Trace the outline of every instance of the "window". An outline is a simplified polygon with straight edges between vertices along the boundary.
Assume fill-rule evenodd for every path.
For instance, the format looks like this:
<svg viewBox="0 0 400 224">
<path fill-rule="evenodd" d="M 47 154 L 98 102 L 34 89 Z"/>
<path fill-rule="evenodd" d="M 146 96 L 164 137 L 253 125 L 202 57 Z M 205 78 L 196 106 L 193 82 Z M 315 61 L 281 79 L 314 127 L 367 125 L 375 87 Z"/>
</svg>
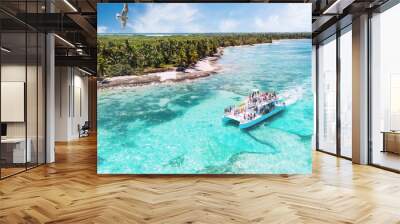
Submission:
<svg viewBox="0 0 400 224">
<path fill-rule="evenodd" d="M 335 35 L 319 45 L 318 50 L 318 122 L 318 149 L 332 153 L 336 153 L 336 37 Z"/>
<path fill-rule="evenodd" d="M 340 154 L 345 157 L 352 158 L 352 33 L 351 26 L 349 26 L 341 31 L 340 42 L 340 145 Z"/>
<path fill-rule="evenodd" d="M 371 121 L 371 130 L 372 150 L 371 157 L 373 164 L 386 167 L 393 169 L 400 170 L 400 83 L 400 65 L 399 61 L 400 43 L 399 44 L 400 34 L 397 27 L 400 20 L 400 4 L 399 4 L 379 14 L 374 15 L 371 20 L 372 47 L 371 52 L 372 61 L 371 84 L 371 97 L 370 101 L 371 107 L 370 115 Z"/>
</svg>

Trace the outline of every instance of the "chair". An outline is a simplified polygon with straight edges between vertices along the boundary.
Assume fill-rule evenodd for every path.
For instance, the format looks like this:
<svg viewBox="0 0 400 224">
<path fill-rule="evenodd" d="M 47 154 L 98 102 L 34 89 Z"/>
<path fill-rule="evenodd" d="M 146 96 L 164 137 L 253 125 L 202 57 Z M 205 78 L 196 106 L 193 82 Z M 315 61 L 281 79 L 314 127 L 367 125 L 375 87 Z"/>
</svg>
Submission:
<svg viewBox="0 0 400 224">
<path fill-rule="evenodd" d="M 89 121 L 85 121 L 84 125 L 81 128 L 79 124 L 78 126 L 79 136 L 79 138 L 83 137 L 87 137 L 89 134 L 90 124 L 89 126 Z"/>
</svg>

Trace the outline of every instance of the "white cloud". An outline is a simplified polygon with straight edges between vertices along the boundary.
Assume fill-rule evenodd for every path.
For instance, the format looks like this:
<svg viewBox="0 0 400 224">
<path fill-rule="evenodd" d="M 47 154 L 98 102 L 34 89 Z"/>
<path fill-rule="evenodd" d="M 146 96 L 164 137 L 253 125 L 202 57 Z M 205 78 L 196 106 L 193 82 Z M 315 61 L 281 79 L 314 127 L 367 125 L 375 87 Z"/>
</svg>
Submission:
<svg viewBox="0 0 400 224">
<path fill-rule="evenodd" d="M 189 4 L 151 4 L 147 9 L 144 15 L 141 16 L 132 23 L 128 23 L 127 26 L 131 28 L 134 32 L 139 33 L 166 33 L 189 32 L 201 32 L 202 30 L 199 26 L 199 22 L 193 22 L 199 18 L 198 10 L 193 7 Z"/>
<path fill-rule="evenodd" d="M 236 21 L 231 19 L 225 19 L 227 20 L 222 20 L 219 25 L 219 31 L 222 32 L 236 32 L 239 25 L 239 22 Z"/>
<path fill-rule="evenodd" d="M 104 26 L 98 26 L 97 29 L 97 33 L 106 33 L 108 29 L 108 27 Z"/>
<path fill-rule="evenodd" d="M 254 27 L 257 32 L 311 32 L 311 4 L 288 4 L 284 11 L 283 11 L 278 14 L 269 15 L 263 16 L 259 16 L 254 19 Z"/>
<path fill-rule="evenodd" d="M 135 33 L 158 33 L 207 32 L 303 32 L 301 31 L 311 32 L 311 4 L 284 4 L 277 10 L 267 10 L 267 12 L 260 6 L 260 10 L 256 10 L 250 15 L 244 15 L 238 11 L 232 10 L 223 14 L 215 14 L 216 10 L 205 13 L 203 8 L 198 8 L 193 4 L 182 4 L 147 4 L 144 12 L 138 16 L 129 16 L 129 18 L 136 18 L 127 22 L 127 27 Z M 107 32 L 111 31 L 105 27 L 99 26 L 98 33 Z"/>
</svg>

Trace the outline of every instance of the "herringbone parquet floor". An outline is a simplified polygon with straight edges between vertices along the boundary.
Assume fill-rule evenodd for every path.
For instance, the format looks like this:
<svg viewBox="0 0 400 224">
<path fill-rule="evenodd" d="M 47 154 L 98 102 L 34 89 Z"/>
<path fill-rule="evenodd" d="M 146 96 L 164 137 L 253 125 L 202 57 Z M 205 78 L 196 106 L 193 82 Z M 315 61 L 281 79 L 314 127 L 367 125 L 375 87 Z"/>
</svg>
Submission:
<svg viewBox="0 0 400 224">
<path fill-rule="evenodd" d="M 400 223 L 400 175 L 368 166 L 351 165 L 351 162 L 318 152 L 314 152 L 314 166 L 312 175 L 286 175 L 276 176 L 272 175 L 252 176 L 247 175 L 223 176 L 100 176 L 96 174 L 96 139 L 92 137 L 80 141 L 57 145 L 57 163 L 40 167 L 7 179 L 0 181 L 0 223 L 172 223 L 304 223 Z"/>
</svg>

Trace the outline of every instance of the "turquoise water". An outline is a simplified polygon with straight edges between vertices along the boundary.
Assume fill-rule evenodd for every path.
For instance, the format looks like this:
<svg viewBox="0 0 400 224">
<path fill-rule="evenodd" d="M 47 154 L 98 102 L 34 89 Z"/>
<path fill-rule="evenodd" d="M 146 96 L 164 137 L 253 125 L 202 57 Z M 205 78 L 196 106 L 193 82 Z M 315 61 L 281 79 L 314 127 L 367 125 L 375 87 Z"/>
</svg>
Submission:
<svg viewBox="0 0 400 224">
<path fill-rule="evenodd" d="M 98 106 L 98 174 L 210 174 L 233 173 L 237 174 L 270 173 L 274 174 L 287 173 L 311 173 L 312 158 L 311 153 L 311 138 L 313 131 L 313 99 L 311 83 L 311 40 L 287 40 L 267 44 L 226 48 L 222 57 L 219 61 L 223 68 L 219 74 L 189 82 L 165 84 L 131 88 L 99 91 Z M 234 125 L 224 125 L 221 120 L 225 106 L 239 103 L 254 88 L 264 91 L 276 91 L 286 98 L 288 105 L 285 111 L 251 129 L 243 131 Z"/>
</svg>

